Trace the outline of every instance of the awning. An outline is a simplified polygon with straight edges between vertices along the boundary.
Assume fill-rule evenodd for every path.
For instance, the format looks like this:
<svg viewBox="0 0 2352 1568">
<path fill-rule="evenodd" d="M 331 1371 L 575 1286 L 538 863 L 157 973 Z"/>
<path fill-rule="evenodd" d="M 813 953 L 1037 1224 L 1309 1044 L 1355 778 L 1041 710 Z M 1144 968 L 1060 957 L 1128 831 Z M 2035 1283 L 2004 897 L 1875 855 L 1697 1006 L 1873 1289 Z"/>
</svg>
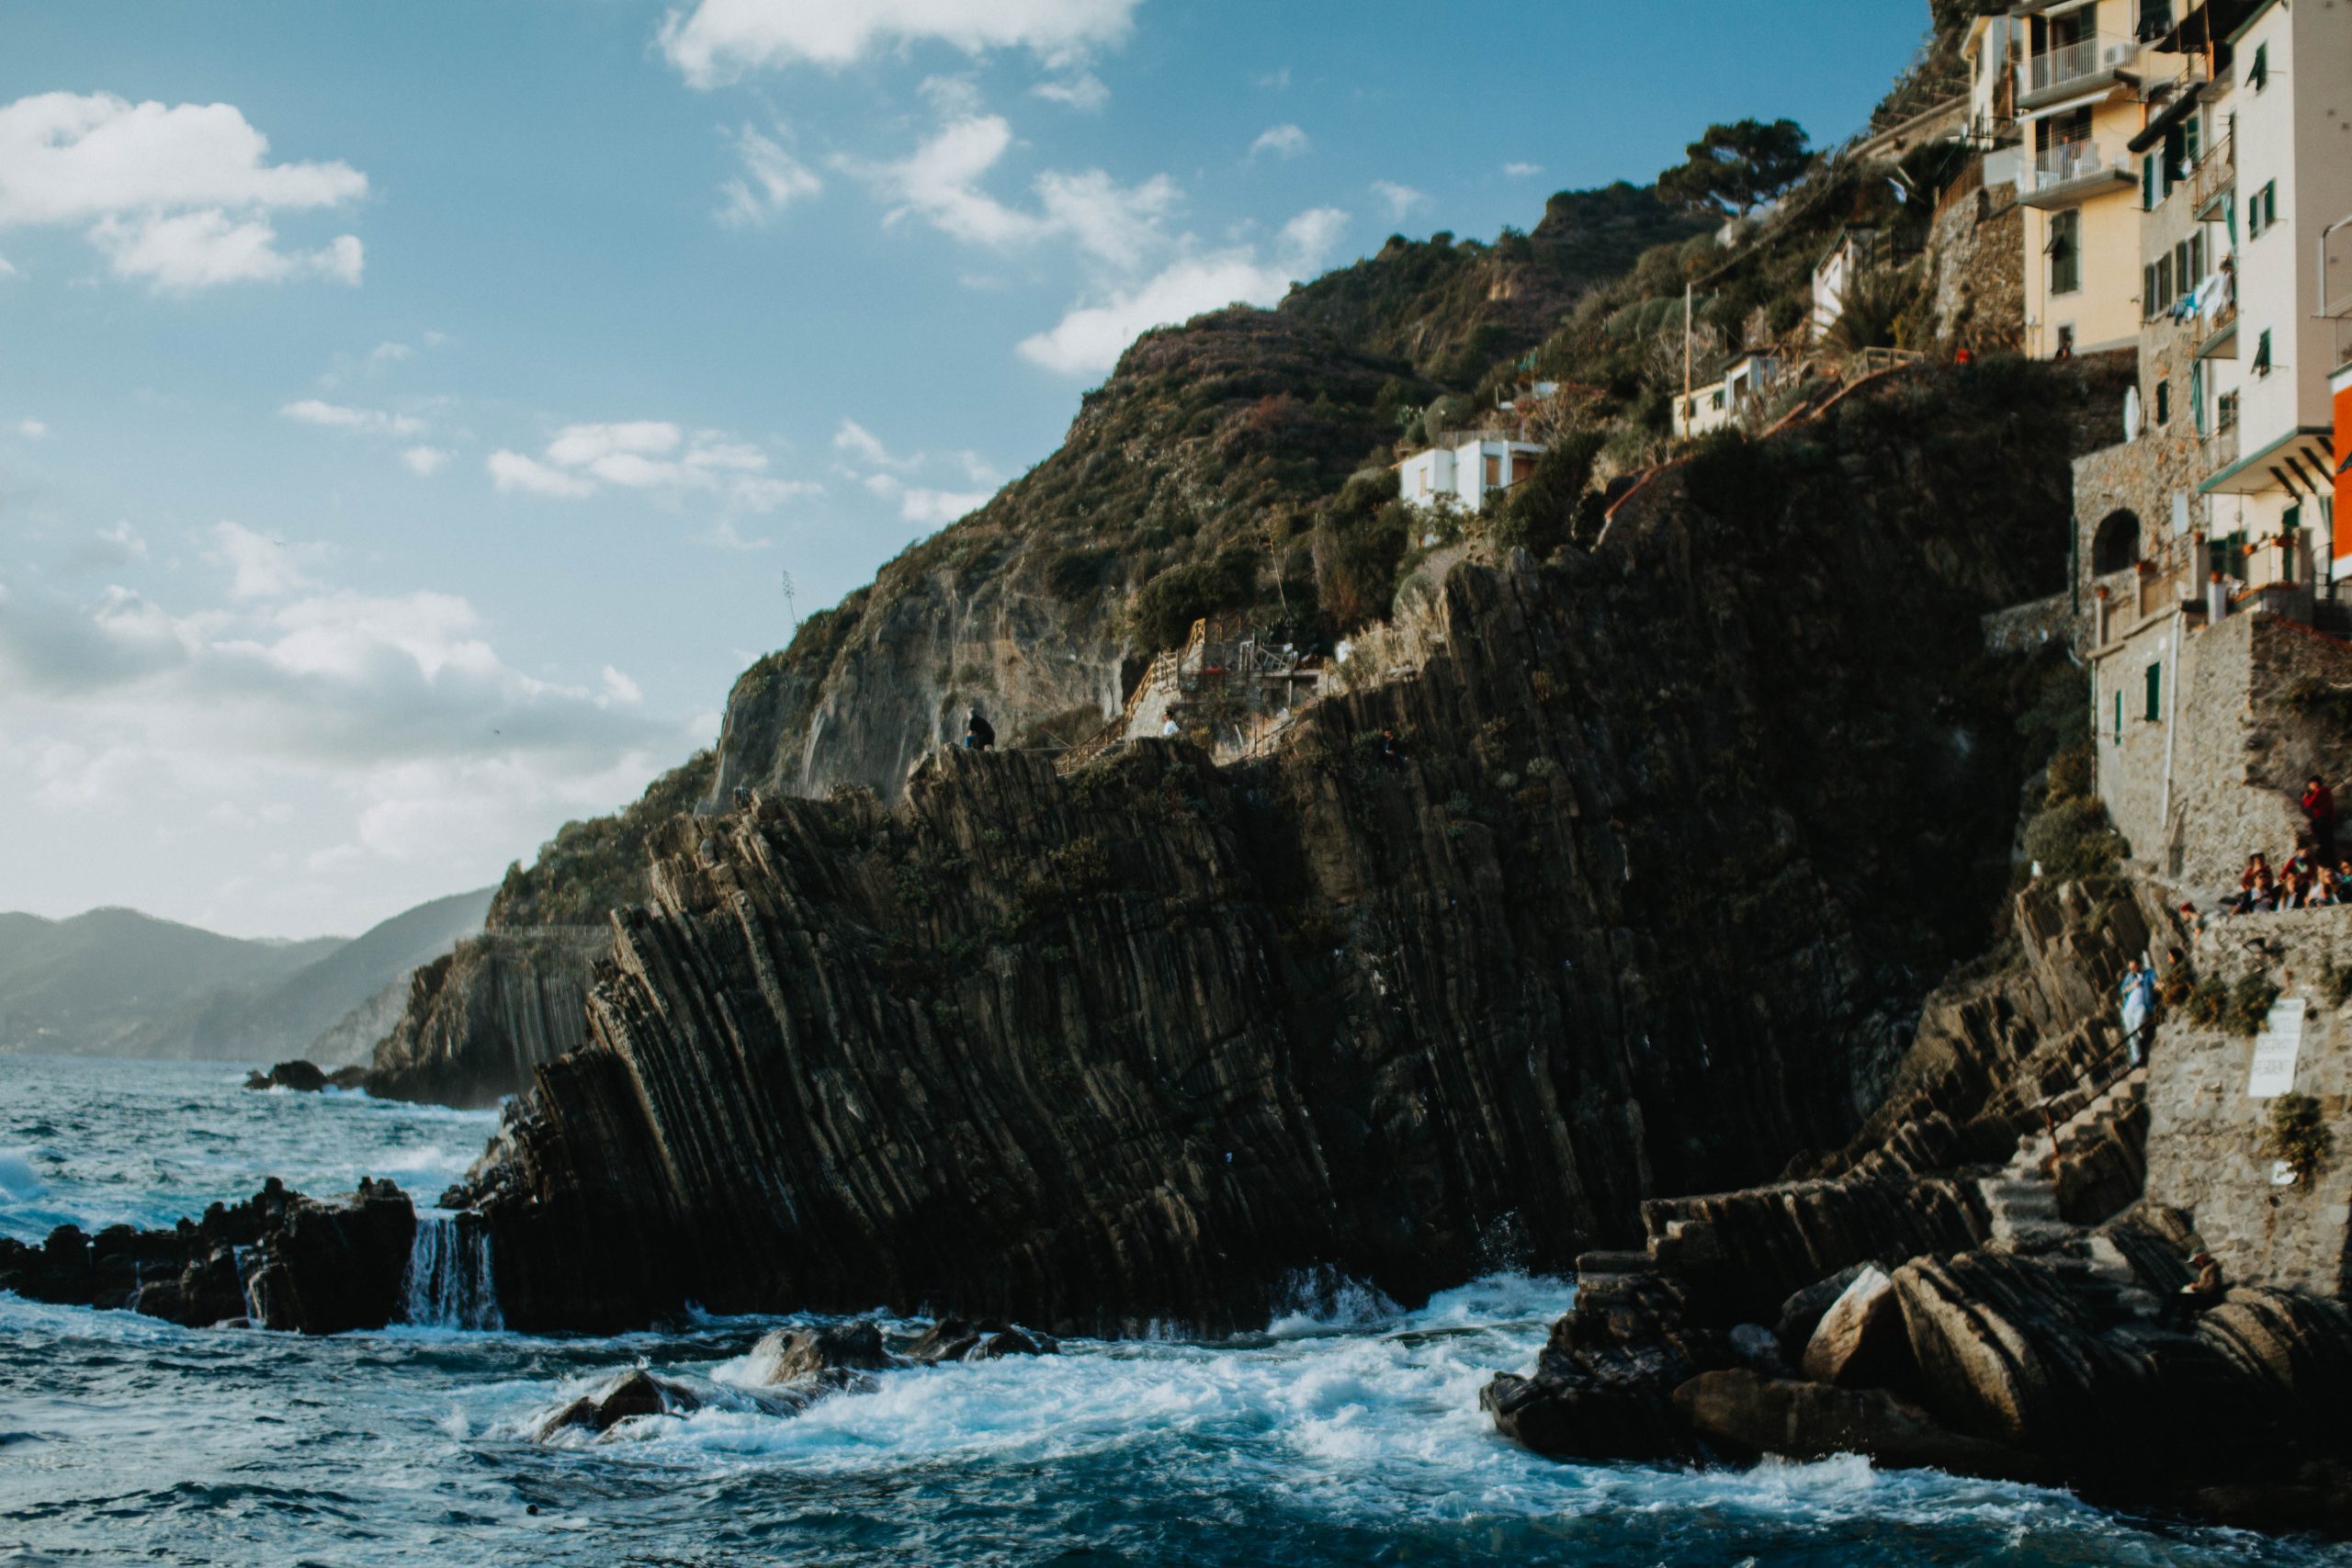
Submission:
<svg viewBox="0 0 2352 1568">
<path fill-rule="evenodd" d="M 2134 154 L 2143 153 L 2163 141 L 2168 131 L 2181 123 L 2202 98 L 2206 84 L 2193 84 L 2177 96 L 2136 136 L 2128 144 L 2128 150 Z"/>
<path fill-rule="evenodd" d="M 2298 458 L 2322 473 L 2335 470 L 2336 463 L 2332 443 L 2333 430 L 2324 427 L 2297 430 L 2229 466 L 2199 485 L 2199 493 L 2251 495 L 2275 488 L 2293 492 L 2301 488 L 2296 480 L 2288 478 L 2288 459 Z"/>
<path fill-rule="evenodd" d="M 2123 85 L 2110 77 L 2104 85 L 2091 91 L 2018 115 L 2018 123 L 2028 123 L 2066 113 L 2109 99 Z"/>
</svg>

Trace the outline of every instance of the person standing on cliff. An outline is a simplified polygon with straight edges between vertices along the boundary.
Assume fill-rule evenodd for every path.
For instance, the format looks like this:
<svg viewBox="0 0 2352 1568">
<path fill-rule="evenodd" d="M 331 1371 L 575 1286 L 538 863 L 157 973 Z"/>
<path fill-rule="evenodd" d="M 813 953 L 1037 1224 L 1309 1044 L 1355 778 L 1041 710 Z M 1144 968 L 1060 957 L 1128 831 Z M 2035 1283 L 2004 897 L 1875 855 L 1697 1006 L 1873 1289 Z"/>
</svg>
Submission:
<svg viewBox="0 0 2352 1568">
<path fill-rule="evenodd" d="M 2145 1065 L 2149 1042 L 2154 1032 L 2155 994 L 2152 975 L 2139 957 L 2131 958 L 2121 983 L 2121 1022 L 2134 1068 Z"/>
<path fill-rule="evenodd" d="M 969 710 L 964 742 L 966 749 L 985 751 L 993 748 L 996 738 L 992 726 L 984 716 L 978 705 L 974 704 Z"/>
<path fill-rule="evenodd" d="M 2335 838 L 2335 809 L 2331 790 L 2317 774 L 2309 779 L 2301 801 L 2301 807 L 2308 825 L 2321 863 L 2333 865 L 2338 859 Z"/>
</svg>

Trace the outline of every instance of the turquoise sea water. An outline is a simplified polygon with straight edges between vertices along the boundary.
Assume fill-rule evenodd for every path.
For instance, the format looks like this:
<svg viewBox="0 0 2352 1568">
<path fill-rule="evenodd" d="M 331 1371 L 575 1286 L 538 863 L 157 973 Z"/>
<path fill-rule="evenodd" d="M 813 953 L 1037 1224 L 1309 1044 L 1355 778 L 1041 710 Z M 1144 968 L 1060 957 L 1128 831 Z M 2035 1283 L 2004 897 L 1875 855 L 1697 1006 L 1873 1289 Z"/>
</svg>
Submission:
<svg viewBox="0 0 2352 1568">
<path fill-rule="evenodd" d="M 1314 1305 L 1230 1343 L 1071 1343 L 1062 1357 L 883 1373 L 874 1393 L 839 1396 L 791 1418 L 764 1413 L 736 1394 L 752 1343 L 777 1320 L 697 1321 L 617 1339 L 409 1329 L 325 1338 L 178 1328 L 149 1319 L 0 1300 L 0 1563 L 444 1564 L 1460 1564 L 1494 1562 L 1816 1568 L 1848 1564 L 2352 1564 L 2352 1551 L 2117 1517 L 2057 1493 L 1919 1473 L 1883 1474 L 1852 1459 L 1735 1472 L 1551 1464 L 1494 1438 L 1475 1402 L 1491 1371 L 1526 1366 L 1570 1293 L 1559 1281 L 1498 1275 L 1405 1312 L 1363 1292 L 1319 1292 Z M 247 1093 L 229 1067 L 0 1058 L 0 1233 L 35 1238 L 59 1221 L 160 1223 L 252 1190 L 267 1173 L 319 1192 L 385 1174 L 428 1199 L 471 1161 L 495 1117 L 328 1096 Z M 700 1412 L 548 1446 L 528 1438 L 538 1418 L 587 1386 L 639 1363 L 701 1388 L 712 1402 Z"/>
</svg>

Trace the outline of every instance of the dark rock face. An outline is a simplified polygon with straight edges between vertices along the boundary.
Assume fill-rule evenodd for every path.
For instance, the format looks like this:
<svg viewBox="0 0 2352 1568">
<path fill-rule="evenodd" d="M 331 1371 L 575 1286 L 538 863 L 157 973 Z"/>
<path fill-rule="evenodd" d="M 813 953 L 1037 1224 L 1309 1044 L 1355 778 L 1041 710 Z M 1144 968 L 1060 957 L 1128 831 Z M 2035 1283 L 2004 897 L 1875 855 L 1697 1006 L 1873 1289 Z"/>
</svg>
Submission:
<svg viewBox="0 0 2352 1568">
<path fill-rule="evenodd" d="M 412 977 L 409 1001 L 393 1033 L 378 1045 L 363 1087 L 381 1098 L 472 1107 L 488 1106 L 528 1085 L 533 1069 L 581 1043 L 581 1019 L 594 961 L 610 946 L 609 933 L 600 925 L 491 932 L 461 942 L 453 953 L 419 968 Z"/>
<path fill-rule="evenodd" d="M 1408 1300 L 1476 1270 L 1484 1236 L 1516 1219 L 1537 1265 L 1633 1236 L 1637 1205 L 1660 1188 L 1736 1187 L 1778 1170 L 1792 1147 L 1841 1145 L 1902 1043 L 1905 999 L 1975 940 L 2017 795 L 2007 724 L 1952 686 L 1978 647 L 1977 614 L 2056 570 L 2066 431 L 1986 411 L 2018 455 L 1994 505 L 1950 441 L 1951 404 L 1894 390 L 1852 400 L 1800 443 L 1724 451 L 1652 484 L 1596 551 L 1551 568 L 1457 569 L 1437 593 L 1419 672 L 1320 705 L 1272 759 L 1219 774 L 1187 750 L 1146 744 L 1067 782 L 1033 755 L 934 754 L 891 811 L 854 792 L 682 824 L 659 848 L 650 906 L 620 914 L 581 1049 L 549 1065 L 457 1201 L 489 1216 L 511 1324 L 593 1326 L 640 1322 L 690 1296 L 718 1310 L 924 1307 L 1108 1331 L 1161 1317 L 1212 1329 L 1261 1323 L 1283 1274 L 1324 1261 Z M 1855 1258 L 1790 1263 L 1746 1319 L 1769 1321 L 1788 1293 Z M 1408 737 L 1407 766 L 1382 770 L 1356 742 L 1387 726 Z M 1968 1231 L 1956 1202 L 1931 1216 L 1939 1238 Z"/>
<path fill-rule="evenodd" d="M 273 1179 L 253 1200 L 235 1205 L 214 1204 L 198 1222 L 184 1220 L 173 1231 L 140 1232 L 116 1225 L 91 1238 L 73 1226 L 59 1227 L 40 1248 L 0 1238 L 0 1288 L 45 1302 L 138 1312 L 195 1327 L 242 1321 L 264 1328 L 325 1334 L 385 1326 L 398 1313 L 416 1224 L 411 1200 L 390 1182 L 370 1182 L 349 1200 L 329 1204 L 288 1191 Z"/>
<path fill-rule="evenodd" d="M 959 1318 L 944 1318 L 931 1325 L 907 1349 L 909 1359 L 924 1366 L 948 1362 L 988 1359 L 1007 1356 L 1055 1355 L 1059 1348 L 1053 1337 L 1003 1324 L 976 1325 Z"/>
<path fill-rule="evenodd" d="M 1698 1457 L 1697 1435 L 1672 1404 L 1673 1391 L 1703 1372 L 1729 1370 L 1734 1357 L 1727 1335 L 1693 1324 L 1680 1287 L 1659 1275 L 1638 1274 L 1589 1282 L 1580 1289 L 1574 1311 L 1555 1325 L 1533 1377 L 1498 1376 L 1482 1392 L 1481 1405 L 1494 1416 L 1498 1429 L 1537 1451 L 1565 1459 L 1662 1461 Z"/>
</svg>

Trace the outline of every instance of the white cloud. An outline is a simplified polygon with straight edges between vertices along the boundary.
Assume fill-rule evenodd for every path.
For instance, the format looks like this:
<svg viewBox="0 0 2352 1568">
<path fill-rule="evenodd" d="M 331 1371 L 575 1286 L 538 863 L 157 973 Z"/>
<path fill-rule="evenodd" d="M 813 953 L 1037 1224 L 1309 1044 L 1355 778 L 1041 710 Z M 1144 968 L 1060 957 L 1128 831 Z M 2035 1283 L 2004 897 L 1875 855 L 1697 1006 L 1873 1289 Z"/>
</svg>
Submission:
<svg viewBox="0 0 2352 1568">
<path fill-rule="evenodd" d="M 1311 141 L 1306 132 L 1295 124 L 1284 123 L 1269 128 L 1257 138 L 1250 147 L 1250 155 L 1253 159 L 1270 152 L 1285 159 L 1295 158 L 1310 150 Z"/>
<path fill-rule="evenodd" d="M 1164 174 L 1133 186 L 1123 186 L 1102 170 L 1044 173 L 1033 183 L 1038 209 L 1025 211 L 998 200 L 980 183 L 1013 144 L 1012 128 L 1001 116 L 958 118 L 946 125 L 903 161 L 875 165 L 843 160 L 841 165 L 865 179 L 885 201 L 894 203 L 885 223 L 917 216 L 956 239 L 995 249 L 1031 244 L 1057 236 L 1071 239 L 1088 254 L 1118 266 L 1134 267 L 1159 237 L 1159 223 L 1176 206 L 1182 193 Z"/>
<path fill-rule="evenodd" d="M 400 455 L 401 462 L 413 473 L 422 478 L 432 478 L 449 461 L 451 455 L 448 451 L 421 444 L 403 450 Z"/>
<path fill-rule="evenodd" d="M 998 48 L 1025 48 L 1049 58 L 1067 57 L 1094 46 L 1116 43 L 1127 33 L 1136 0 L 701 0 L 671 13 L 660 32 L 663 51 L 692 85 L 707 88 L 750 69 L 808 62 L 839 66 L 894 46 L 937 41 L 973 55 Z"/>
<path fill-rule="evenodd" d="M 746 124 L 736 136 L 736 147 L 743 165 L 743 175 L 727 181 L 720 188 L 724 200 L 718 213 L 719 221 L 730 227 L 765 226 L 795 201 L 821 192 L 822 181 L 775 141 Z"/>
<path fill-rule="evenodd" d="M 1257 86 L 1270 90 L 1286 90 L 1292 84 L 1292 69 L 1285 66 L 1273 72 L 1258 76 L 1255 80 Z"/>
<path fill-rule="evenodd" d="M 650 493 L 670 501 L 690 492 L 708 492 L 741 509 L 765 512 L 792 498 L 821 489 L 812 481 L 779 479 L 769 475 L 770 458 L 761 448 L 715 431 L 687 432 L 674 423 L 662 421 L 574 423 L 560 429 L 538 459 L 503 448 L 491 454 L 486 466 L 498 490 L 557 498 L 583 499 L 607 488 Z"/>
<path fill-rule="evenodd" d="M 873 466 L 892 468 L 904 466 L 900 460 L 894 459 L 885 445 L 870 431 L 854 420 L 843 418 L 832 439 L 833 449 Z"/>
<path fill-rule="evenodd" d="M 48 439 L 51 434 L 51 427 L 44 422 L 38 419 L 28 418 L 19 421 L 15 427 L 16 433 L 22 438 L 28 441 L 40 441 Z"/>
<path fill-rule="evenodd" d="M 367 177 L 343 162 L 271 164 L 266 139 L 232 105 L 133 103 L 115 95 L 56 93 L 30 96 L 0 107 L 0 225 L 82 225 L 119 276 L 144 279 L 159 292 L 186 292 L 233 282 L 322 277 L 356 285 L 365 264 L 360 241 L 347 234 L 309 251 L 281 251 L 270 213 L 339 207 L 367 195 Z"/>
<path fill-rule="evenodd" d="M 287 404 L 279 412 L 283 417 L 321 427 L 361 434 L 388 435 L 397 438 L 413 438 L 424 433 L 425 423 L 413 417 L 380 411 L 339 405 L 311 398 Z"/>
<path fill-rule="evenodd" d="M 1384 180 L 1374 183 L 1371 188 L 1388 209 L 1392 219 L 1401 220 L 1415 209 L 1427 202 L 1426 193 L 1401 184 Z"/>
<path fill-rule="evenodd" d="M 233 575 L 229 592 L 236 600 L 277 600 L 315 585 L 303 567 L 323 555 L 321 546 L 291 544 L 259 533 L 231 521 L 221 521 L 210 531 L 214 546 L 206 558 L 229 568 Z"/>
<path fill-rule="evenodd" d="M 501 656 L 481 616 L 463 596 L 432 591 L 369 592 L 309 580 L 298 588 L 191 610 L 111 587 L 91 595 L 0 591 L 0 811 L 24 829 L 11 844 L 11 886 L 53 902 L 130 896 L 164 914 L 252 931 L 353 929 L 423 897 L 493 879 L 500 866 L 566 819 L 614 808 L 701 736 L 648 711 L 636 683 L 616 667 L 573 683 L 526 675 Z"/>
<path fill-rule="evenodd" d="M 187 292 L 233 282 L 279 282 L 313 276 L 356 286 L 364 267 L 364 251 L 357 238 L 345 234 L 314 252 L 288 253 L 277 249 L 276 230 L 264 219 L 237 220 L 219 209 L 168 215 L 147 213 L 127 221 L 110 215 L 95 225 L 88 234 L 119 276 L 146 279 L 157 292 Z"/>
<path fill-rule="evenodd" d="M 1071 309 L 1053 330 L 1024 339 L 1019 352 L 1031 362 L 1062 374 L 1083 375 L 1107 372 L 1135 338 L 1157 326 L 1179 323 L 1204 312 L 1237 303 L 1269 306 L 1278 301 L 1295 279 L 1321 268 L 1347 220 L 1344 212 L 1319 208 L 1300 215 L 1284 227 L 1276 254 L 1262 260 L 1252 246 L 1181 259 L 1134 288 L 1117 291 L 1101 303 Z"/>
<path fill-rule="evenodd" d="M 722 514 L 708 534 L 703 536 L 704 541 L 721 550 L 745 553 L 761 551 L 773 547 L 774 541 L 768 538 L 746 536 L 739 531 L 732 517 Z"/>
<path fill-rule="evenodd" d="M 597 700 L 599 705 L 608 707 L 615 705 L 635 705 L 642 703 L 642 693 L 636 682 L 609 663 L 602 671 L 603 693 Z"/>
<path fill-rule="evenodd" d="M 1033 96 L 1082 111 L 1097 111 L 1107 104 L 1110 95 L 1109 87 L 1091 73 L 1081 73 L 1074 77 L 1040 83 L 1032 89 Z"/>
<path fill-rule="evenodd" d="M 1530 177 L 1543 174 L 1543 166 L 1537 164 L 1522 162 L 1513 162 L 1505 164 L 1502 171 L 1506 175 L 1513 177 Z"/>
<path fill-rule="evenodd" d="M 589 480 L 557 471 L 524 455 L 503 449 L 490 453 L 485 465 L 500 492 L 520 492 L 557 498 L 583 498 L 594 494 L 597 487 Z"/>
<path fill-rule="evenodd" d="M 892 474 L 881 473 L 868 476 L 863 482 L 872 493 L 897 505 L 901 519 L 928 526 L 939 526 L 956 521 L 986 504 L 994 493 L 993 490 L 958 492 L 908 485 Z"/>
<path fill-rule="evenodd" d="M 0 255 L 0 279 L 17 276 L 17 270 L 14 265 L 4 255 Z"/>
<path fill-rule="evenodd" d="M 149 550 L 147 543 L 127 520 L 112 528 L 99 531 L 71 552 L 70 565 L 85 570 L 119 570 L 147 557 Z"/>
<path fill-rule="evenodd" d="M 377 366 L 402 362 L 413 357 L 414 351 L 412 346 L 401 343 L 388 341 L 378 344 L 369 353 L 368 359 L 371 366 Z"/>
</svg>

